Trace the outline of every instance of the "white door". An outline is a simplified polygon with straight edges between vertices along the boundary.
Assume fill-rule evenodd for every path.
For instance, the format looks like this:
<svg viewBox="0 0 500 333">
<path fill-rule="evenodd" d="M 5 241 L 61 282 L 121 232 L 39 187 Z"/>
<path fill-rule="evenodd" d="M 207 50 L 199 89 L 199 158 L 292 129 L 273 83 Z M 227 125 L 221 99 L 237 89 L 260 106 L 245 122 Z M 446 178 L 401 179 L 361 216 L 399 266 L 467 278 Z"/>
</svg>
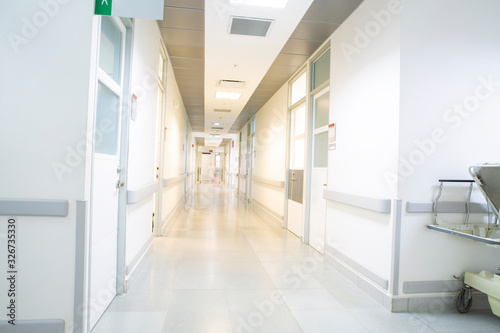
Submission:
<svg viewBox="0 0 500 333">
<path fill-rule="evenodd" d="M 289 185 L 287 223 L 287 227 L 291 232 L 300 237 L 303 236 L 304 223 L 303 219 L 304 215 L 303 194 L 304 182 L 303 175 L 304 171 L 305 149 L 305 116 L 306 108 L 304 103 L 291 111 L 290 145 L 289 178 L 288 176 Z"/>
<path fill-rule="evenodd" d="M 201 181 L 210 181 L 210 177 L 211 159 L 212 159 L 211 154 L 205 153 L 202 154 L 201 163 Z"/>
<path fill-rule="evenodd" d="M 251 201 L 252 191 L 252 180 L 253 174 L 254 152 L 254 137 L 253 135 L 247 139 L 247 148 L 246 169 L 246 200 L 250 202 Z"/>
<path fill-rule="evenodd" d="M 324 252 L 326 214 L 326 201 L 323 197 L 323 191 L 327 183 L 328 157 L 328 127 L 329 121 L 330 99 L 329 87 L 313 96 L 313 142 L 312 157 L 311 182 L 309 228 L 309 244 L 320 253 Z"/>
<path fill-rule="evenodd" d="M 92 173 L 91 211 L 89 266 L 88 327 L 92 329 L 116 295 L 118 218 L 118 195 L 122 185 L 120 181 L 120 157 L 121 119 L 123 100 L 123 65 L 125 41 L 125 27 L 118 19 L 102 16 L 100 37 L 98 79 L 94 133 L 94 151 Z"/>
</svg>

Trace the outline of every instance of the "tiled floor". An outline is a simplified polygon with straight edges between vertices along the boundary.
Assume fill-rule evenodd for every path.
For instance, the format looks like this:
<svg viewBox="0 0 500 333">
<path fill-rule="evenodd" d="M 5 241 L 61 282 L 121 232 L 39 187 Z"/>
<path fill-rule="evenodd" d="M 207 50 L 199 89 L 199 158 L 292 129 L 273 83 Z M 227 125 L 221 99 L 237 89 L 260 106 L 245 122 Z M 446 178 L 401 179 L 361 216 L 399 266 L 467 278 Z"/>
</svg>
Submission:
<svg viewBox="0 0 500 333">
<path fill-rule="evenodd" d="M 243 333 L 259 332 L 278 333 L 309 332 L 313 333 L 330 332 L 348 333 L 385 332 L 500 332 L 500 319 L 487 310 L 470 312 L 464 315 L 447 310 L 430 313 L 390 313 L 325 262 L 320 255 L 292 234 L 263 220 L 241 201 L 236 198 L 233 191 L 218 187 L 206 186 L 199 188 L 193 198 L 174 222 L 165 237 L 155 239 L 153 252 L 126 295 L 117 296 L 92 333 L 158 333 L 163 332 L 184 333 L 222 333 L 226 332 Z"/>
</svg>

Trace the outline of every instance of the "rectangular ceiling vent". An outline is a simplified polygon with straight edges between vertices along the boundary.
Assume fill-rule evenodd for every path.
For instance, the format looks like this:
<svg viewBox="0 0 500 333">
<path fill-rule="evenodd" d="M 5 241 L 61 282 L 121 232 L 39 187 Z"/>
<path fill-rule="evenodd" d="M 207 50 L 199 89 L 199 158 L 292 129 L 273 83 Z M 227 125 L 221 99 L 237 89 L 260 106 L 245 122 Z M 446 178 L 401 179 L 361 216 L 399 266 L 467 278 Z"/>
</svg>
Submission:
<svg viewBox="0 0 500 333">
<path fill-rule="evenodd" d="M 234 80 L 221 80 L 220 79 L 218 87 L 231 88 L 243 88 L 245 87 L 245 83 L 244 81 Z"/>
<path fill-rule="evenodd" d="M 213 131 L 214 130 L 224 130 L 224 128 L 222 127 L 211 127 Z"/>
<path fill-rule="evenodd" d="M 222 112 L 227 113 L 231 112 L 231 109 L 214 109 L 214 112 Z"/>
<path fill-rule="evenodd" d="M 230 23 L 230 34 L 237 35 L 242 35 L 262 37 L 266 37 L 271 26 L 274 20 L 267 19 L 263 19 L 242 17 L 238 17 L 232 16 Z"/>
</svg>

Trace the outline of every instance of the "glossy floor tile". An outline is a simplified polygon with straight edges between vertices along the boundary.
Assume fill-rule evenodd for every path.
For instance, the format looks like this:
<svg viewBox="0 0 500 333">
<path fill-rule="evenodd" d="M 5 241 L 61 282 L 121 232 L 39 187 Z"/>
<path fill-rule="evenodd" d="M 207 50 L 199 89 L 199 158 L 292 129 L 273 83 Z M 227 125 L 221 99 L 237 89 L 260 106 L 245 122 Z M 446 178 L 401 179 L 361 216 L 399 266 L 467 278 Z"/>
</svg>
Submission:
<svg viewBox="0 0 500 333">
<path fill-rule="evenodd" d="M 200 186 L 181 212 L 171 221 L 167 234 L 154 240 L 152 254 L 148 257 L 131 285 L 128 293 L 115 299 L 92 332 L 97 333 L 242 333 L 345 332 L 410 333 L 445 332 L 500 332 L 500 319 L 487 311 L 472 311 L 465 316 L 451 311 L 411 313 L 391 313 L 324 261 L 322 256 L 291 233 L 263 219 L 235 195 L 234 190 L 210 186 Z"/>
</svg>

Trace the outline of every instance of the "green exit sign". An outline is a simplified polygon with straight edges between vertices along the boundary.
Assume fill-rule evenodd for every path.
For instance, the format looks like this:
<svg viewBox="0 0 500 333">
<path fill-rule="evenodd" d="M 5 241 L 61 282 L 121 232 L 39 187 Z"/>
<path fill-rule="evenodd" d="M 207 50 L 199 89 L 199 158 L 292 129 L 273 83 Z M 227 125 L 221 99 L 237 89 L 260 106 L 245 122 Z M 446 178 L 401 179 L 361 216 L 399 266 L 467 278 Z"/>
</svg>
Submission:
<svg viewBox="0 0 500 333">
<path fill-rule="evenodd" d="M 119 17 L 152 19 L 155 20 L 163 20 L 164 4 L 164 0 L 95 0 L 95 15 L 101 15 Z M 1 4 L 4 0 L 0 0 Z"/>
<path fill-rule="evenodd" d="M 112 12 L 112 0 L 96 0 L 95 7 L 95 14 L 98 15 L 106 15 L 110 16 Z"/>
</svg>

